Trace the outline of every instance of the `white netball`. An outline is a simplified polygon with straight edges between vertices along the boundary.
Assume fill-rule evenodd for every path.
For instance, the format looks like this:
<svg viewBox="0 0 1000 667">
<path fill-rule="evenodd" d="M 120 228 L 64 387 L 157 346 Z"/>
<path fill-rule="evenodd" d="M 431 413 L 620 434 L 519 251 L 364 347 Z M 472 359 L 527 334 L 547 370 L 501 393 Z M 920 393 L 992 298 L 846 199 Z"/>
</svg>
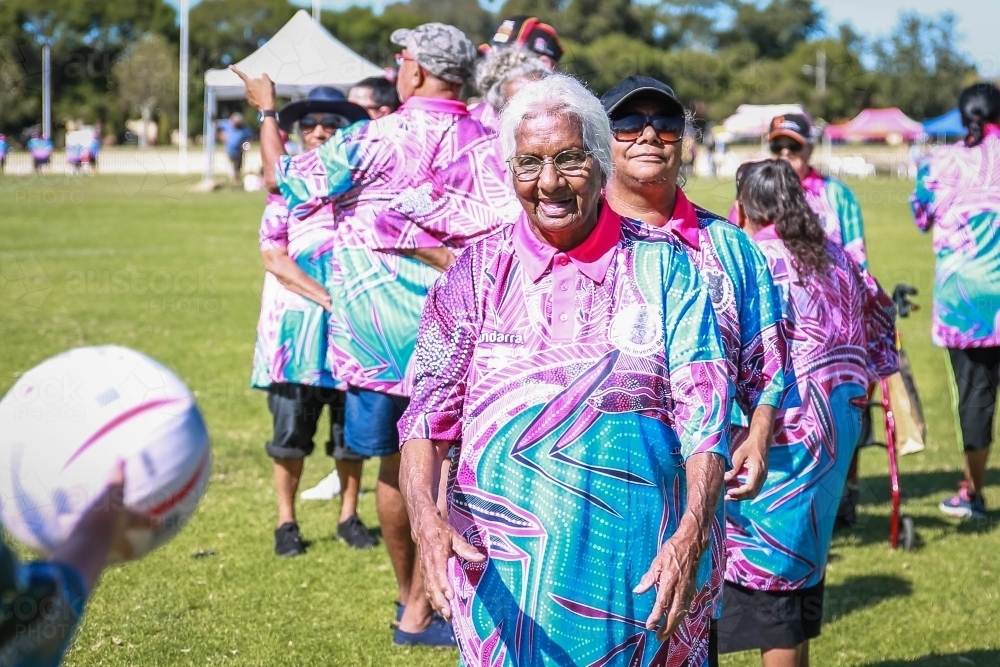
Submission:
<svg viewBox="0 0 1000 667">
<path fill-rule="evenodd" d="M 130 511 L 151 518 L 153 528 L 129 528 L 128 537 L 136 559 L 169 541 L 192 515 L 206 490 L 211 468 L 210 438 L 194 398 L 183 382 L 167 368 L 137 351 L 117 346 L 76 348 L 51 358 L 25 373 L 0 401 L 0 517 L 5 528 L 18 540 L 41 554 L 61 546 L 82 515 L 102 493 L 116 464 L 123 460 L 125 471 L 124 503 Z"/>
</svg>

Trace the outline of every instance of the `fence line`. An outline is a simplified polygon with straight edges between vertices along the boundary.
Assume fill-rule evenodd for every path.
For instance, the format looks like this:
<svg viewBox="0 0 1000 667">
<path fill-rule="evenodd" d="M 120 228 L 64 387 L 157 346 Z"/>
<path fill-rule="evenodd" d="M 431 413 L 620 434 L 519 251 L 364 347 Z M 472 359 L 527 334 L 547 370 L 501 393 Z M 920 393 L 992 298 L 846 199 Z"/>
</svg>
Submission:
<svg viewBox="0 0 1000 667">
<path fill-rule="evenodd" d="M 195 148 L 188 151 L 185 170 L 181 170 L 181 159 L 178 151 L 158 150 L 140 150 L 133 148 L 122 148 L 106 147 L 99 152 L 97 164 L 97 172 L 107 174 L 175 174 L 186 173 L 196 175 L 204 172 L 205 156 L 202 150 Z M 28 175 L 33 173 L 33 160 L 29 153 L 22 151 L 7 154 L 5 173 L 13 175 Z M 48 169 L 50 174 L 71 174 L 74 168 L 67 162 L 65 151 L 54 151 Z M 226 176 L 230 167 L 230 161 L 224 150 L 218 150 L 213 155 L 212 172 L 218 176 Z M 258 150 L 253 149 L 244 154 L 243 173 L 259 173 L 261 169 L 261 158 Z"/>
</svg>

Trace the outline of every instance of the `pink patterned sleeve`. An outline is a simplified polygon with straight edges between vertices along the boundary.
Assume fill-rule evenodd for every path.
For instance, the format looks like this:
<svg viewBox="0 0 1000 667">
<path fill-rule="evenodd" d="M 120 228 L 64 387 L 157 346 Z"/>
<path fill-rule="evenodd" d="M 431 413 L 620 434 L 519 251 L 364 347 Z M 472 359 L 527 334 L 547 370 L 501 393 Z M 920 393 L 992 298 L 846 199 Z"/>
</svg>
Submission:
<svg viewBox="0 0 1000 667">
<path fill-rule="evenodd" d="M 270 194 L 267 199 L 260 226 L 259 235 L 259 243 L 261 252 L 278 248 L 285 248 L 288 244 L 288 222 L 289 212 L 283 198 L 277 194 Z"/>
<path fill-rule="evenodd" d="M 420 322 L 415 352 L 415 378 L 409 406 L 398 424 L 401 444 L 414 439 L 457 441 L 461 439 L 463 412 L 467 378 L 481 327 L 482 315 L 476 292 L 474 252 L 465 252 L 438 280 L 428 294 Z"/>
<path fill-rule="evenodd" d="M 878 378 L 885 378 L 899 371 L 899 359 L 896 341 L 896 331 L 895 324 L 896 312 L 892 298 L 885 292 L 873 276 L 851 260 L 849 263 L 861 288 L 864 299 L 864 311 L 863 318 L 871 369 Z"/>
<path fill-rule="evenodd" d="M 673 427 L 681 442 L 681 453 L 684 459 L 697 454 L 709 453 L 721 456 L 730 464 L 728 435 L 729 411 L 735 389 L 730 378 L 714 310 L 706 288 L 694 265 L 685 253 L 678 250 L 665 278 L 666 308 L 664 327 L 670 398 L 674 420 Z"/>
</svg>

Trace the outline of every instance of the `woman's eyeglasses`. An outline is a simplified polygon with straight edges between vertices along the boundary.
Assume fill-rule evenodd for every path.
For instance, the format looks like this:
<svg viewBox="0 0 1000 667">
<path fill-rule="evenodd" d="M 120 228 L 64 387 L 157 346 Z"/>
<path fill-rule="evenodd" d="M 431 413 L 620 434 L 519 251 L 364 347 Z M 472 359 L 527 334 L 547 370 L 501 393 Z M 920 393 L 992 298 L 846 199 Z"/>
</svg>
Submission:
<svg viewBox="0 0 1000 667">
<path fill-rule="evenodd" d="M 581 176 L 587 168 L 590 152 L 576 148 L 561 151 L 554 156 L 542 158 L 531 155 L 521 155 L 510 158 L 507 162 L 516 179 L 520 182 L 531 182 L 539 178 L 546 162 L 551 161 L 555 169 L 565 176 Z"/>
<path fill-rule="evenodd" d="M 349 124 L 344 117 L 334 114 L 311 114 L 304 117 L 299 120 L 299 126 L 303 132 L 307 132 L 311 131 L 320 125 L 330 131 L 335 131 Z"/>
<path fill-rule="evenodd" d="M 803 144 L 788 137 L 780 137 L 770 142 L 770 150 L 772 154 L 779 155 L 786 150 L 793 154 L 801 152 L 804 148 Z"/>
<path fill-rule="evenodd" d="M 660 114 L 654 114 L 649 116 L 637 112 L 611 119 L 611 129 L 616 140 L 623 142 L 634 142 L 641 136 L 647 126 L 651 127 L 660 141 L 666 143 L 676 143 L 683 138 L 686 120 L 681 116 L 668 116 Z"/>
<path fill-rule="evenodd" d="M 402 67 L 403 63 L 407 61 L 414 61 L 415 63 L 415 58 L 405 54 L 401 53 L 397 53 L 394 58 L 397 67 Z"/>
</svg>

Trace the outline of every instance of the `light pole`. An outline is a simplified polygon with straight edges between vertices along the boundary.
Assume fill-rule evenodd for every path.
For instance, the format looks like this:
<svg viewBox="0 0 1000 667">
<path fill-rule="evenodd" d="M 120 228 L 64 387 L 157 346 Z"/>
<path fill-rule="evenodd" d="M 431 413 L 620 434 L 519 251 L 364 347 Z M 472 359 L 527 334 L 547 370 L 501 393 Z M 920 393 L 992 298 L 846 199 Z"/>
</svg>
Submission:
<svg viewBox="0 0 1000 667">
<path fill-rule="evenodd" d="M 816 54 L 816 66 L 806 64 L 802 68 L 803 73 L 807 75 L 814 75 L 816 80 L 816 91 L 821 94 L 825 92 L 826 88 L 826 56 L 824 50 L 818 50 Z"/>
<path fill-rule="evenodd" d="M 179 78 L 179 126 L 178 130 L 179 150 L 179 159 L 178 172 L 185 175 L 188 171 L 187 157 L 188 139 L 188 79 L 189 57 L 189 0 L 180 0 L 180 55 Z"/>
<path fill-rule="evenodd" d="M 312 17 L 314 21 L 318 24 L 320 23 L 320 19 L 321 13 L 320 0 L 312 0 Z"/>
<path fill-rule="evenodd" d="M 43 115 L 42 124 L 42 135 L 51 141 L 52 137 L 51 110 L 51 57 L 49 39 L 43 43 L 42 52 L 42 82 L 43 86 L 42 95 L 42 111 Z"/>
</svg>

